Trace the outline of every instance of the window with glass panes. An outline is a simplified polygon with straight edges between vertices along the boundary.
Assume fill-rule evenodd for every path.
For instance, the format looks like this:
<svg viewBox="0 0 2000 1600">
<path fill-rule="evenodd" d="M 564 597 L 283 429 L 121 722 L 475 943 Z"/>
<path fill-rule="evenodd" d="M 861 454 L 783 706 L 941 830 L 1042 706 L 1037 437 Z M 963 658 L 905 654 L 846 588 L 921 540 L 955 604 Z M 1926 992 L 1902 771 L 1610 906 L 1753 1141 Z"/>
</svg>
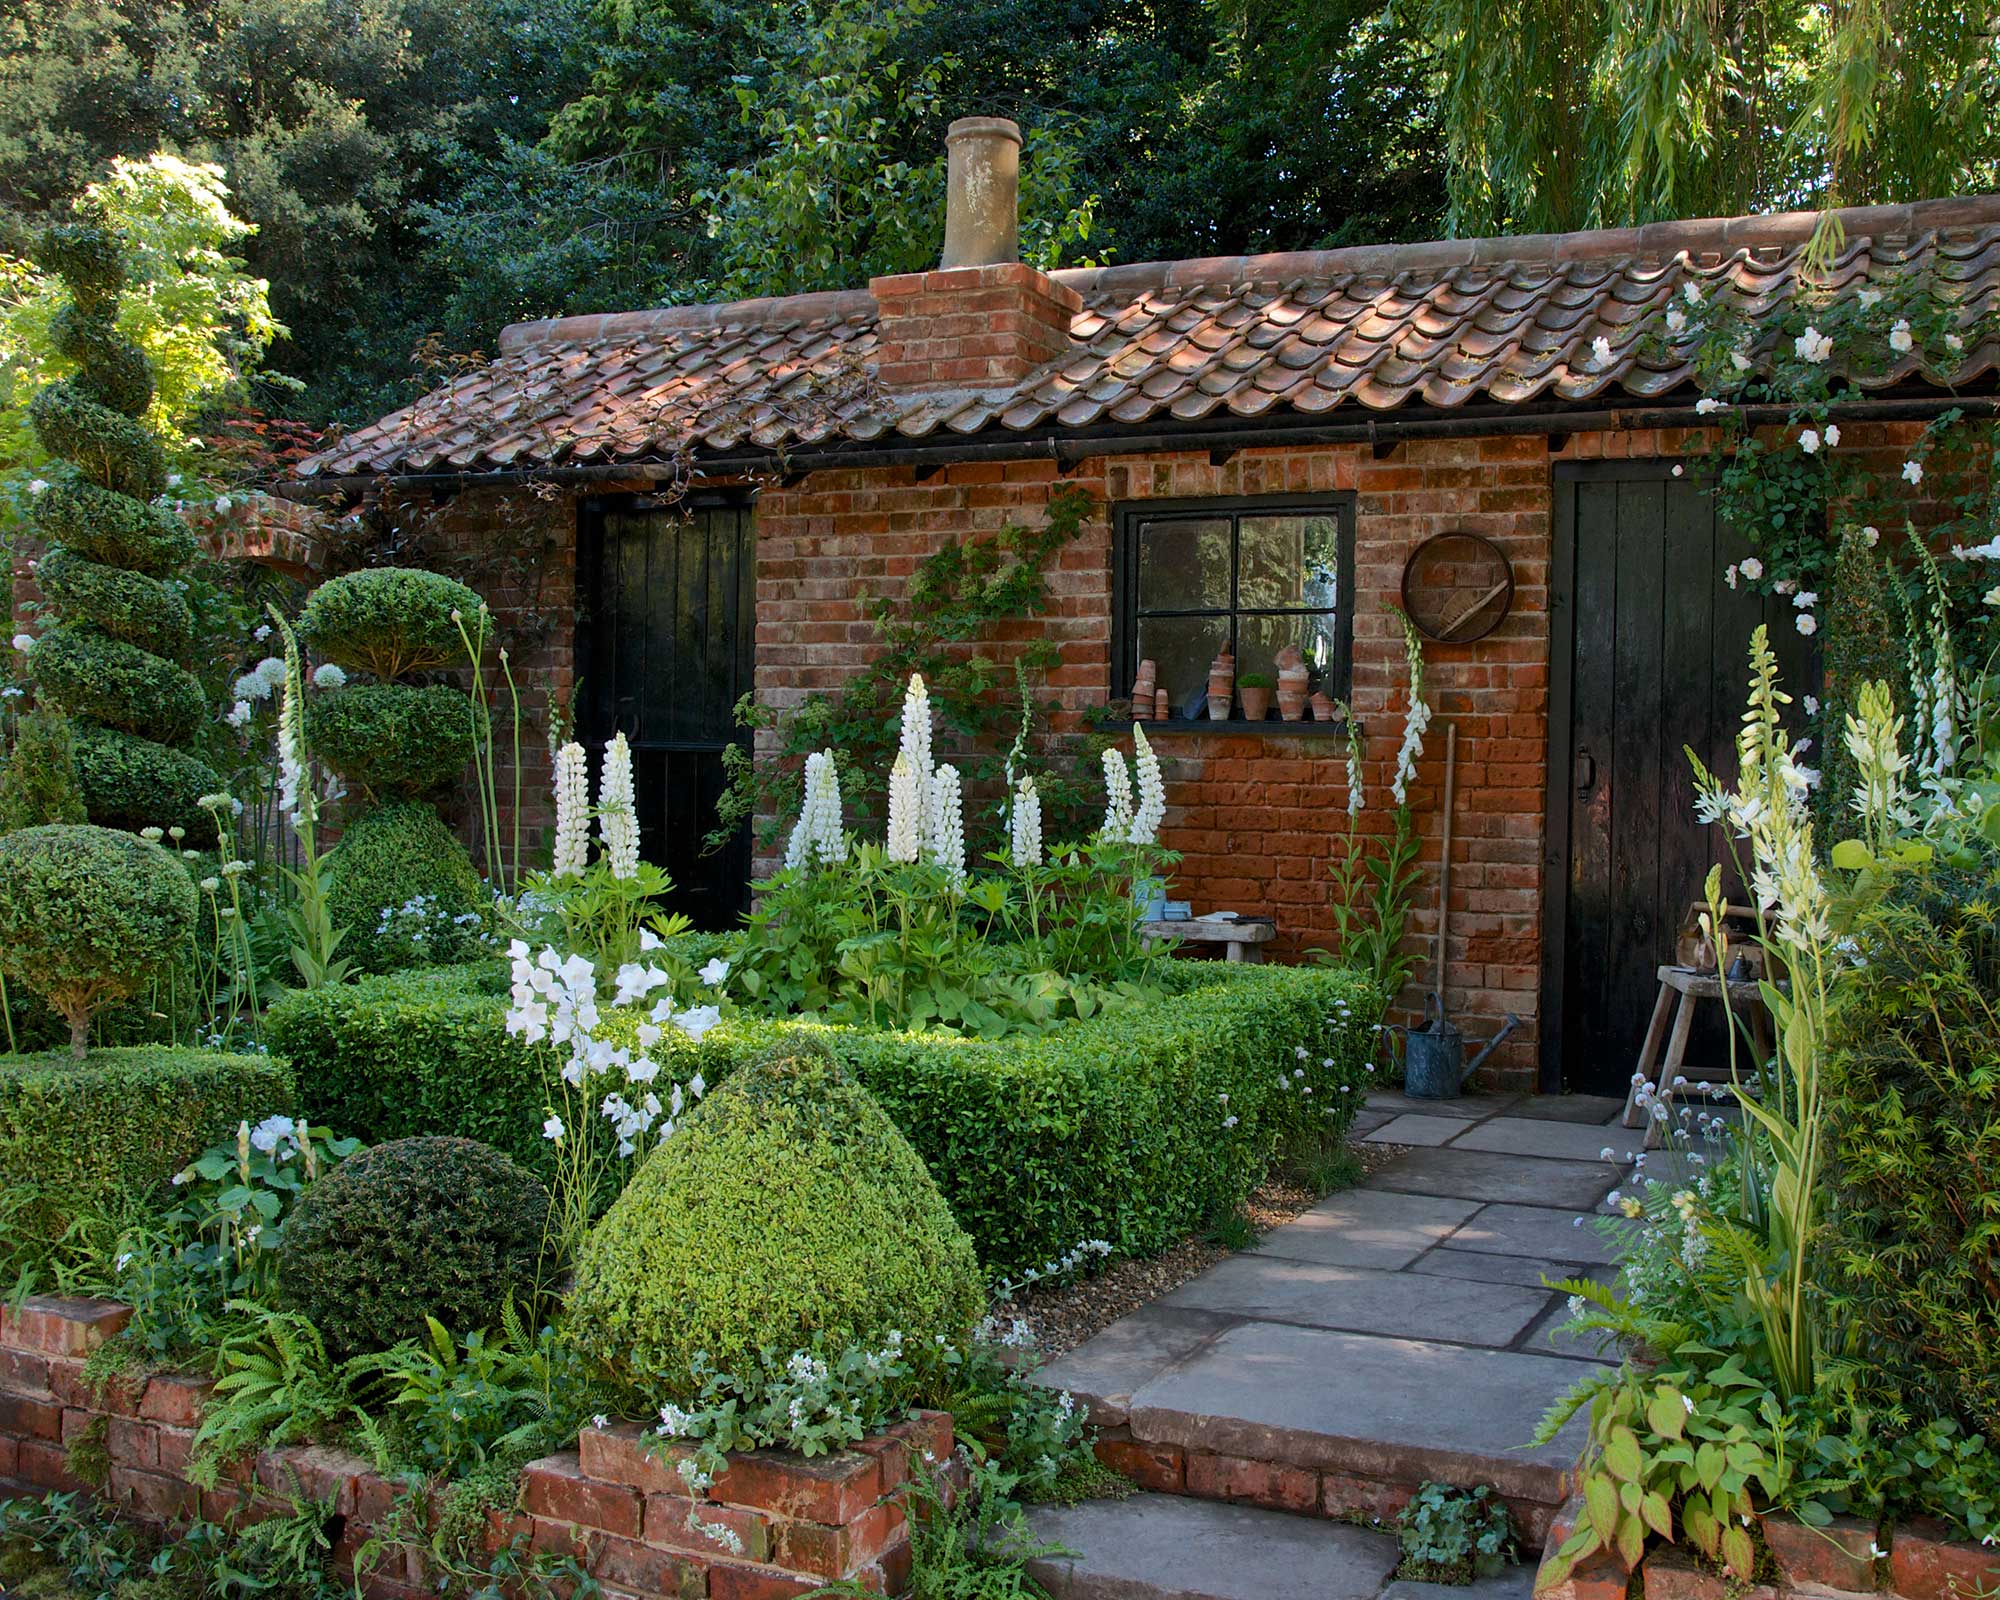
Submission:
<svg viewBox="0 0 2000 1600">
<path fill-rule="evenodd" d="M 1155 661 L 1158 685 L 1168 691 L 1172 718 L 1201 716 L 1211 662 L 1227 645 L 1234 655 L 1238 683 L 1247 672 L 1277 677 L 1276 655 L 1285 645 L 1297 645 L 1312 673 L 1311 687 L 1339 699 L 1347 694 L 1350 664 L 1353 506 L 1349 495 L 1130 504 L 1118 510 L 1116 694 L 1128 694 L 1140 660 Z"/>
</svg>

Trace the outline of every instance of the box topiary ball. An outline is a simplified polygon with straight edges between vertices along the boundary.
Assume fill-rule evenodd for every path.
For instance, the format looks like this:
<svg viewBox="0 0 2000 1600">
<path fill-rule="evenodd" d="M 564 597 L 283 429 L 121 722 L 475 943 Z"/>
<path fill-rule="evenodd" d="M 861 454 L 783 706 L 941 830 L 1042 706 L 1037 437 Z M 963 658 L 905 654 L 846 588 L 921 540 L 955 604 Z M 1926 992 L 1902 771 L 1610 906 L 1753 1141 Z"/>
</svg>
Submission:
<svg viewBox="0 0 2000 1600">
<path fill-rule="evenodd" d="M 198 893 L 182 863 L 173 854 L 129 834 L 85 824 L 50 824 L 0 836 L 0 966 L 50 1003 L 70 1023 L 73 1055 L 83 1056 L 90 1016 L 99 1006 L 137 992 L 151 969 L 168 961 L 195 929 Z"/>
<path fill-rule="evenodd" d="M 468 664 L 465 642 L 453 612 L 461 617 L 466 637 L 475 637 L 480 597 L 467 586 L 444 575 L 415 568 L 384 567 L 359 570 L 328 581 L 313 592 L 301 612 L 297 627 L 299 637 L 319 656 L 349 670 L 366 672 L 386 683 L 410 673 Z"/>
<path fill-rule="evenodd" d="M 471 935 L 482 930 L 488 897 L 465 848 L 427 803 L 405 800 L 374 807 L 350 824 L 328 862 L 332 880 L 327 907 L 335 927 L 346 931 L 339 953 L 366 971 L 385 972 L 429 961 L 450 962 L 471 954 Z M 382 930 L 382 913 L 423 898 L 434 926 L 454 925 L 461 917 L 473 917 L 459 939 L 432 940 L 426 952 L 418 952 L 404 932 Z"/>
<path fill-rule="evenodd" d="M 224 781 L 211 767 L 194 755 L 115 729 L 80 724 L 72 729 L 73 757 L 78 786 L 88 813 L 105 826 L 136 831 L 152 826 L 185 828 L 191 847 L 214 848 L 217 834 L 215 817 L 200 807 L 199 799 L 222 790 Z"/>
<path fill-rule="evenodd" d="M 975 1252 L 919 1157 L 877 1102 L 820 1047 L 788 1042 L 741 1070 L 706 1099 L 650 1158 L 589 1236 L 577 1266 L 569 1325 L 580 1346 L 618 1380 L 657 1400 L 686 1400 L 694 1393 L 691 1360 L 700 1351 L 720 1370 L 744 1374 L 759 1351 L 881 1345 L 893 1329 L 909 1343 L 965 1339 L 984 1304 Z"/>
<path fill-rule="evenodd" d="M 307 739 L 312 749 L 347 780 L 378 798 L 420 795 L 436 789 L 457 776 L 473 756 L 479 713 L 470 698 L 449 687 L 381 683 L 351 685 L 311 697 L 307 711 Z"/>
<path fill-rule="evenodd" d="M 419 1137 L 377 1145 L 351 1156 L 305 1192 L 286 1225 L 282 1292 L 287 1304 L 312 1320 L 336 1359 L 424 1337 L 427 1314 L 458 1333 L 498 1326 L 506 1302 L 533 1294 L 549 1205 L 548 1193 L 536 1178 L 492 1146 L 461 1138 Z"/>
</svg>

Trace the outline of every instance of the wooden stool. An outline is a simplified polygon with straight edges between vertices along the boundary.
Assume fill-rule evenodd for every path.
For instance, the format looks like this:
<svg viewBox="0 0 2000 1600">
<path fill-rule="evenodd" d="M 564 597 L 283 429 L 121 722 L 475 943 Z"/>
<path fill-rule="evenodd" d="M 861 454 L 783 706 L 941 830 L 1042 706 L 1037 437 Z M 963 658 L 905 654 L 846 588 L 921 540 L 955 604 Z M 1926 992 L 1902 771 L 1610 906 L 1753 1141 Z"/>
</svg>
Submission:
<svg viewBox="0 0 2000 1600">
<path fill-rule="evenodd" d="M 1640 1090 L 1650 1084 L 1662 1105 L 1672 1103 L 1677 1076 L 1704 1083 L 1731 1082 L 1727 1068 L 1700 1068 L 1688 1073 L 1683 1064 L 1697 1002 L 1705 1000 L 1722 1001 L 1725 982 L 1718 974 L 1699 974 L 1682 967 L 1663 965 L 1657 969 L 1660 989 L 1639 1057 L 1621 1121 L 1626 1128 L 1647 1124 L 1646 1146 L 1651 1147 L 1660 1141 L 1661 1122 L 1645 1112 L 1640 1103 Z M 1749 1010 L 1753 1042 L 1761 1062 L 1769 1059 L 1772 1052 L 1770 1021 L 1757 980 L 1727 981 L 1728 1004 Z M 1671 1034 L 1667 1028 L 1670 1008 L 1672 1013 Z"/>
<path fill-rule="evenodd" d="M 1155 942 L 1174 940 L 1186 944 L 1219 944 L 1225 946 L 1226 962 L 1257 964 L 1263 961 L 1262 945 L 1276 936 L 1275 924 L 1267 919 L 1246 919 L 1193 918 L 1173 921 L 1151 920 L 1142 924 L 1140 932 L 1149 950 Z"/>
</svg>

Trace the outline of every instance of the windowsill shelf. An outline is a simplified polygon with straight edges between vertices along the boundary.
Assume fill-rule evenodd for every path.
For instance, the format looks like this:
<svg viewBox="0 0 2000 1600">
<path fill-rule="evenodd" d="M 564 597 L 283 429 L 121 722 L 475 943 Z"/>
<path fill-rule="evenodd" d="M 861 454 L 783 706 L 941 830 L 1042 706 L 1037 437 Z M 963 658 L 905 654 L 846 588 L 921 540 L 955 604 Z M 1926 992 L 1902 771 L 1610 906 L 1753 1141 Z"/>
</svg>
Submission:
<svg viewBox="0 0 2000 1600">
<path fill-rule="evenodd" d="M 1142 726 L 1150 739 L 1156 736 L 1181 737 L 1249 735 L 1289 738 L 1347 738 L 1348 724 L 1344 721 L 1285 720 L 1274 717 L 1264 721 L 1191 719 L 1146 720 L 1114 719 L 1101 726 L 1123 732 Z"/>
</svg>

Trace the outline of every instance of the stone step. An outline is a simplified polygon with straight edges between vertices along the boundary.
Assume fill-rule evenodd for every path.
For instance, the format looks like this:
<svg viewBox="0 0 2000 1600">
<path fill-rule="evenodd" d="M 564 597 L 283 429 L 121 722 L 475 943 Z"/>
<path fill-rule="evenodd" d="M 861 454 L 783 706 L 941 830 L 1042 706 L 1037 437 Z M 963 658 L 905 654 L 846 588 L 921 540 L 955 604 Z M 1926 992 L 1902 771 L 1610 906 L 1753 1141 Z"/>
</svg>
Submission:
<svg viewBox="0 0 2000 1600">
<path fill-rule="evenodd" d="M 1142 1493 L 1124 1501 L 1094 1501 L 1068 1508 L 1042 1507 L 1029 1514 L 1036 1536 L 1075 1554 L 1039 1558 L 1028 1569 L 1056 1600 L 1530 1600 L 1535 1568 L 1527 1564 L 1469 1588 L 1397 1581 L 1398 1542 L 1391 1533 L 1252 1507 Z"/>
</svg>

